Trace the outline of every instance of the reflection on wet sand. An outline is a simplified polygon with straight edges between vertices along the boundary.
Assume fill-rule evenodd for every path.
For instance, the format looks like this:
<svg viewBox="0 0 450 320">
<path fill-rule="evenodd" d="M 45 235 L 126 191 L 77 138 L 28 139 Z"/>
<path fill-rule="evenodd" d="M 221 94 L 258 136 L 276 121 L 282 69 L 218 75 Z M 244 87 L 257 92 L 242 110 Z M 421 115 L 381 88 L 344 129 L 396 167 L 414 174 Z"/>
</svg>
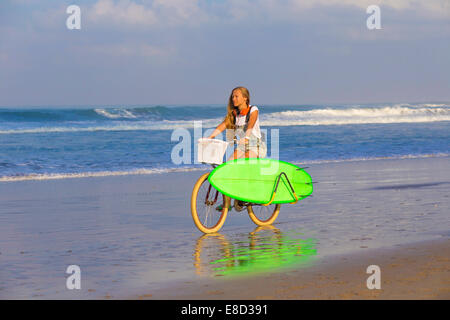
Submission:
<svg viewBox="0 0 450 320">
<path fill-rule="evenodd" d="M 282 232 L 277 228 L 273 226 L 265 226 L 263 227 L 258 227 L 246 236 L 244 241 L 241 237 L 235 241 L 230 241 L 224 235 L 219 233 L 202 235 L 197 241 L 193 256 L 195 270 L 198 275 L 208 275 L 219 276 L 261 272 L 266 271 L 275 271 L 276 269 L 293 266 L 303 265 L 308 262 L 317 254 L 316 249 L 316 239 L 302 239 L 294 237 Z"/>
</svg>

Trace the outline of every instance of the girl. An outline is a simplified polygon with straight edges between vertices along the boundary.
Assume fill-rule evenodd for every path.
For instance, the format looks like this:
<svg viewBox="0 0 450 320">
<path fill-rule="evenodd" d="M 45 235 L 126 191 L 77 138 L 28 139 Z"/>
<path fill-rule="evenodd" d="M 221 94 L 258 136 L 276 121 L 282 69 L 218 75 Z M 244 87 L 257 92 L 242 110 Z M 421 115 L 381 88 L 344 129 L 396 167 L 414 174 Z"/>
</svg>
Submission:
<svg viewBox="0 0 450 320">
<path fill-rule="evenodd" d="M 228 141 L 236 137 L 240 138 L 233 154 L 227 161 L 240 158 L 262 158 L 266 156 L 267 150 L 266 145 L 263 141 L 259 123 L 259 111 L 257 107 L 250 105 L 250 95 L 248 90 L 244 87 L 238 87 L 233 89 L 229 98 L 227 109 L 227 114 L 223 122 L 217 126 L 213 132 L 208 138 L 212 139 L 222 132 L 227 129 L 226 135 Z M 222 205 L 215 209 L 222 210 Z M 226 198 L 224 195 L 224 204 Z"/>
</svg>

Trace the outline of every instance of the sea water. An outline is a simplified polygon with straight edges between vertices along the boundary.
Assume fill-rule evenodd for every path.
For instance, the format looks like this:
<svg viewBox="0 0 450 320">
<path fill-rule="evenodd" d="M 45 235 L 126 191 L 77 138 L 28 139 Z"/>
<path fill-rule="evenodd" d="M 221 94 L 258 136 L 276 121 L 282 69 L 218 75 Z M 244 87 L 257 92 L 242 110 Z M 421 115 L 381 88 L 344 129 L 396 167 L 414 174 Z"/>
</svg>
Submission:
<svg viewBox="0 0 450 320">
<path fill-rule="evenodd" d="M 0 182 L 8 181 L 136 174 L 147 174 L 177 170 L 193 170 L 206 167 L 195 163 L 194 125 L 202 124 L 202 134 L 218 125 L 225 117 L 226 107 L 221 105 L 203 106 L 179 106 L 63 107 L 0 108 Z M 315 163 L 354 160 L 367 160 L 381 158 L 405 158 L 447 156 L 450 150 L 450 103 L 386 103 L 367 105 L 313 105 L 271 106 L 259 105 L 261 128 L 267 132 L 268 156 L 295 163 Z M 174 130 L 185 128 L 190 134 L 189 149 L 191 153 L 189 160 L 180 163 L 172 158 L 172 150 L 178 144 L 188 142 L 173 136 Z"/>
</svg>

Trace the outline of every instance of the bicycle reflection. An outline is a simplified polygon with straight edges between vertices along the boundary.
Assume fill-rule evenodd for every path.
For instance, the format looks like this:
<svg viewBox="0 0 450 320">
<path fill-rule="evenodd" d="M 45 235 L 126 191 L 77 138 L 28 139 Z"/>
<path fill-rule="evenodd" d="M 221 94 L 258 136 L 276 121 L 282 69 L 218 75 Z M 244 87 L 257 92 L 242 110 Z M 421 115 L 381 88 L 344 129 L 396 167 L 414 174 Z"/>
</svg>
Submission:
<svg viewBox="0 0 450 320">
<path fill-rule="evenodd" d="M 262 227 L 258 227 L 248 235 L 246 240 L 230 241 L 223 235 L 219 233 L 202 235 L 197 241 L 193 256 L 195 270 L 198 275 L 211 275 L 220 276 L 262 272 L 296 265 L 297 266 L 310 262 L 316 254 L 316 239 L 301 239 L 294 237 L 282 232 L 277 228 L 273 226 L 266 226 Z"/>
</svg>

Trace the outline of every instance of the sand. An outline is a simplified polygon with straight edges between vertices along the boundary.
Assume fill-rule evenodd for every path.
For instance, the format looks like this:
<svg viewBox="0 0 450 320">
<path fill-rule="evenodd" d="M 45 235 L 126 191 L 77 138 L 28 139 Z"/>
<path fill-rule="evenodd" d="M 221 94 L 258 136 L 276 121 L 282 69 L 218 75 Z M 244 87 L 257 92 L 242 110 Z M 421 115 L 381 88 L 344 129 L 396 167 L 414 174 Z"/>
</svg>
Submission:
<svg viewBox="0 0 450 320">
<path fill-rule="evenodd" d="M 283 273 L 272 273 L 246 278 L 229 279 L 225 280 L 219 279 L 194 283 L 188 283 L 131 298 L 146 299 L 197 299 L 232 300 L 236 299 L 253 300 L 278 299 L 282 300 L 299 299 L 353 300 L 372 299 L 388 300 L 393 299 L 450 299 L 450 240 L 440 240 L 399 246 L 394 248 L 384 248 L 369 250 L 361 254 L 343 255 L 330 257 L 319 262 L 309 269 L 293 270 Z M 367 280 L 374 272 L 367 273 L 367 268 L 372 265 L 377 265 L 380 269 L 380 289 L 368 289 Z"/>
<path fill-rule="evenodd" d="M 298 205 L 284 205 L 272 230 L 257 231 L 246 213 L 231 212 L 218 236 L 206 238 L 194 227 L 189 206 L 193 184 L 204 171 L 178 172 L 159 174 L 0 183 L 0 299 L 298 299 L 449 299 L 450 161 L 445 157 L 412 159 L 361 161 L 309 164 L 307 170 L 315 181 L 313 197 L 302 200 Z M 230 267 L 229 272 L 239 271 L 240 275 L 220 275 L 214 267 L 224 256 L 224 252 L 230 253 L 231 258 L 249 266 L 249 270 Z M 78 265 L 81 270 L 81 290 L 67 290 L 66 285 L 68 265 Z M 366 286 L 368 265 L 378 265 L 381 270 L 381 290 L 369 290 Z M 289 256 L 281 256 L 277 249 L 267 257 L 263 265 L 242 256 L 242 252 L 257 256 L 269 243 L 269 248 L 282 248 Z M 298 244 L 304 249 L 305 242 L 309 250 L 293 256 L 290 250 Z M 199 242 L 203 243 L 202 262 L 196 260 Z M 252 247 L 256 233 L 256 244 Z"/>
</svg>

